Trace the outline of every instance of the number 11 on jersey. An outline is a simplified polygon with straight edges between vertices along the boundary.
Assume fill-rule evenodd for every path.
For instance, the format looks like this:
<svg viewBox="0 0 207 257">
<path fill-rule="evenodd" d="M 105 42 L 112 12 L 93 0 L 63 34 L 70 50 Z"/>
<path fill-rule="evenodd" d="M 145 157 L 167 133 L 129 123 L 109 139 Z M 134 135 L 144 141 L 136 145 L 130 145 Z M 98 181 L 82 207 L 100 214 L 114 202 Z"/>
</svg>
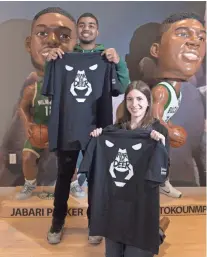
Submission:
<svg viewBox="0 0 207 257">
<path fill-rule="evenodd" d="M 51 114 L 51 105 L 47 106 L 45 106 L 45 115 L 48 116 Z"/>
</svg>

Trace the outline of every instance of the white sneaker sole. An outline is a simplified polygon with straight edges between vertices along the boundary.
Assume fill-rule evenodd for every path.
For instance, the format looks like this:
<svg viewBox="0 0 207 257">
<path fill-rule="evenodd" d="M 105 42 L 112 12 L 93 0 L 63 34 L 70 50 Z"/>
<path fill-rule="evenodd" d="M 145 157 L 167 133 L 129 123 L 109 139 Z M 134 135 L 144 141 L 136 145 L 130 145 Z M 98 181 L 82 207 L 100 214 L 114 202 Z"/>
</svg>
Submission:
<svg viewBox="0 0 207 257">
<path fill-rule="evenodd" d="M 61 241 L 63 234 L 63 230 L 65 229 L 62 229 L 60 233 L 60 237 L 59 235 L 57 239 L 57 236 L 56 238 L 52 238 L 52 236 L 50 237 L 49 238 L 47 234 L 47 240 L 49 244 L 59 244 Z M 48 235 L 50 233 L 49 231 Z"/>
<path fill-rule="evenodd" d="M 102 236 L 101 238 L 97 239 L 92 239 L 88 238 L 88 240 L 89 244 L 96 245 L 100 244 L 103 240 Z"/>
<path fill-rule="evenodd" d="M 168 192 L 164 190 L 160 187 L 160 193 L 165 195 L 169 197 L 176 198 L 181 198 L 182 197 L 182 193 L 181 193 L 177 195 L 173 194 L 170 192 Z"/>
</svg>

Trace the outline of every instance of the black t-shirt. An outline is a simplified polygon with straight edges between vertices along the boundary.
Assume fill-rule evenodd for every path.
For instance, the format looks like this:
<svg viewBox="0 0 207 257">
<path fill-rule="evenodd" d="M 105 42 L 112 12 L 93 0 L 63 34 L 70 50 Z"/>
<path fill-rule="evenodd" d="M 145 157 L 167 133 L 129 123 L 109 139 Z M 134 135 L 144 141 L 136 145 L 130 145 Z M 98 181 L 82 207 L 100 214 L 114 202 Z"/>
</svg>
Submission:
<svg viewBox="0 0 207 257">
<path fill-rule="evenodd" d="M 138 129 L 129 131 L 112 126 L 103 130 L 103 134 L 97 138 L 92 138 L 87 148 L 79 170 L 81 172 L 88 172 L 90 211 L 90 236 L 103 236 L 112 240 L 118 242 L 133 246 L 157 254 L 159 247 L 159 185 L 164 182 L 168 174 L 168 152 L 165 146 L 158 142 L 150 138 L 150 130 L 144 129 Z"/>
<path fill-rule="evenodd" d="M 49 147 L 51 151 L 57 150 L 84 150 L 89 140 L 89 135 L 92 130 L 97 127 L 104 127 L 112 123 L 113 119 L 112 114 L 112 96 L 118 96 L 120 93 L 120 85 L 117 78 L 115 66 L 113 63 L 109 63 L 100 53 L 65 53 L 62 59 L 58 59 L 54 61 L 49 62 L 46 68 L 42 94 L 52 98 L 52 106 L 49 124 Z"/>
</svg>

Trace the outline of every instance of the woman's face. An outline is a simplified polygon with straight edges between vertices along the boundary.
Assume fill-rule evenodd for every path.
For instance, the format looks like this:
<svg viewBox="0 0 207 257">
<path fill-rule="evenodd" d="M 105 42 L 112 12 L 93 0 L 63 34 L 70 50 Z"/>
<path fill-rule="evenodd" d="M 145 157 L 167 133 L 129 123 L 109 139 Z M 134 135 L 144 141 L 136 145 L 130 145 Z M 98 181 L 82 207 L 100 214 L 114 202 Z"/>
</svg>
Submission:
<svg viewBox="0 0 207 257">
<path fill-rule="evenodd" d="M 134 90 L 130 91 L 126 97 L 126 105 L 127 109 L 131 115 L 131 118 L 136 118 L 140 117 L 141 118 L 145 116 L 146 111 L 149 104 L 147 99 L 145 95 L 143 93 L 136 89 L 132 89 Z"/>
</svg>

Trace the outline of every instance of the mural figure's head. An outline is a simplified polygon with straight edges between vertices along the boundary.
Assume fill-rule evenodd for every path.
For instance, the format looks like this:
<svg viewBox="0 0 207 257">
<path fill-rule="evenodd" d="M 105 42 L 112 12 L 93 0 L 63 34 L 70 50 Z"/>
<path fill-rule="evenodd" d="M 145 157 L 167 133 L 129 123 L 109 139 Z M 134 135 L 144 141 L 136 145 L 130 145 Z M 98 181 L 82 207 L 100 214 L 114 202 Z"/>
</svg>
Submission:
<svg viewBox="0 0 207 257">
<path fill-rule="evenodd" d="M 77 41 L 77 37 L 76 24 L 75 20 L 69 13 L 64 10 L 60 8 L 54 7 L 50 7 L 43 10 L 36 14 L 33 20 L 31 30 L 31 35 L 27 37 L 25 41 L 25 45 L 27 50 L 30 54 L 32 63 L 36 70 L 38 74 L 42 76 L 44 72 L 44 66 L 45 62 L 48 52 L 51 48 L 61 48 L 65 52 L 72 52 Z"/>
<path fill-rule="evenodd" d="M 173 14 L 165 20 L 161 25 L 160 32 L 156 42 L 152 44 L 150 52 L 153 57 L 157 59 L 157 63 L 158 67 L 156 77 L 161 78 L 187 80 L 195 74 L 198 70 L 202 62 L 205 55 L 206 49 L 206 34 L 204 24 L 204 20 L 200 18 L 197 14 L 193 13 L 182 13 L 178 14 Z"/>
<path fill-rule="evenodd" d="M 132 81 L 137 80 L 141 80 L 145 81 L 145 77 L 149 78 L 152 77 L 152 73 L 155 72 L 150 69 L 153 68 L 151 64 L 155 60 L 151 60 L 150 49 L 153 43 L 155 42 L 160 29 L 160 23 L 150 22 L 150 23 L 144 24 L 138 27 L 134 32 L 129 45 L 129 53 L 126 54 L 125 59 L 129 70 L 130 80 Z M 143 59 L 147 60 L 143 64 Z M 145 74 L 143 77 L 143 71 Z M 148 66 L 149 63 L 149 68 Z M 144 71 L 143 68 L 144 66 Z"/>
</svg>

